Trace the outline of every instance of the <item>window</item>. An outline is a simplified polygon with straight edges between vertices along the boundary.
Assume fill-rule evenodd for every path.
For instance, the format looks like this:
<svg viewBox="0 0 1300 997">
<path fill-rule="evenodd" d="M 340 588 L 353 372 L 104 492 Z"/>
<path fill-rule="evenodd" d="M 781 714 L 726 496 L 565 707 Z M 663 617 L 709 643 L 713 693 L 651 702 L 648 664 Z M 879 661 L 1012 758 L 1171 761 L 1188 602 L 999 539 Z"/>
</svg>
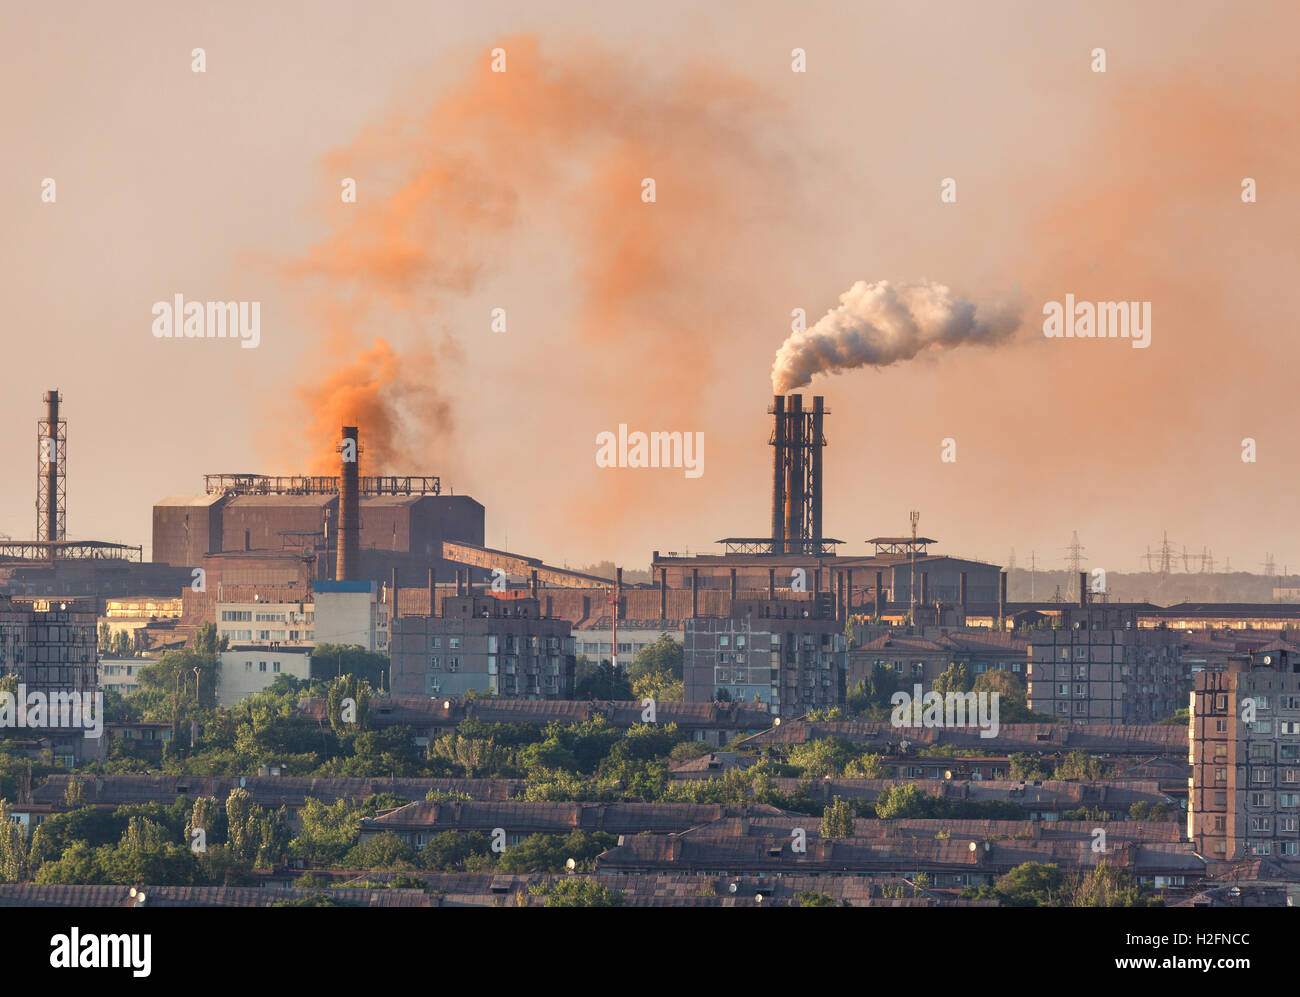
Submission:
<svg viewBox="0 0 1300 997">
<path fill-rule="evenodd" d="M 267 668 L 267 663 L 264 661 L 259 661 L 259 672 L 266 672 Z"/>
<path fill-rule="evenodd" d="M 281 670 L 281 663 L 278 661 L 273 661 L 273 672 L 278 674 Z"/>
<path fill-rule="evenodd" d="M 430 666 L 432 670 L 440 670 L 440 660 L 439 656 L 431 656 L 431 664 Z"/>
<path fill-rule="evenodd" d="M 252 661 L 245 661 L 245 670 L 251 672 L 252 668 Z"/>
<path fill-rule="evenodd" d="M 441 646 L 441 637 L 435 635 L 432 639 L 432 643 L 431 645 L 433 649 L 439 649 Z"/>
<path fill-rule="evenodd" d="M 460 638 L 456 637 L 450 637 L 448 645 L 450 649 L 459 649 L 461 645 Z"/>
</svg>

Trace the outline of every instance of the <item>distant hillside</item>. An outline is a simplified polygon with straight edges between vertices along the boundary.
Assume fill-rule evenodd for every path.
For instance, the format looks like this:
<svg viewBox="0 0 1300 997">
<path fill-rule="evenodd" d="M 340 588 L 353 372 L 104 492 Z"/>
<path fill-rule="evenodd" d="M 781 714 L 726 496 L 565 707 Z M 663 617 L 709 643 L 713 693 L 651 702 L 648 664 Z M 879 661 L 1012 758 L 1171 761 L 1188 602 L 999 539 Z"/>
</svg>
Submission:
<svg viewBox="0 0 1300 997">
<path fill-rule="evenodd" d="M 1245 572 L 1221 573 L 1129 573 L 1107 572 L 1106 579 L 1109 601 L 1146 602 L 1164 606 L 1185 602 L 1248 602 L 1253 603 L 1300 602 L 1300 576 L 1267 576 Z M 1033 572 L 1031 593 L 1031 571 L 1018 568 L 1008 572 L 1008 601 L 1051 601 L 1059 591 L 1063 599 L 1068 591 L 1069 571 L 1040 571 Z M 1286 598 L 1275 598 L 1275 589 L 1291 589 Z M 1077 598 L 1077 580 L 1073 598 Z"/>
</svg>

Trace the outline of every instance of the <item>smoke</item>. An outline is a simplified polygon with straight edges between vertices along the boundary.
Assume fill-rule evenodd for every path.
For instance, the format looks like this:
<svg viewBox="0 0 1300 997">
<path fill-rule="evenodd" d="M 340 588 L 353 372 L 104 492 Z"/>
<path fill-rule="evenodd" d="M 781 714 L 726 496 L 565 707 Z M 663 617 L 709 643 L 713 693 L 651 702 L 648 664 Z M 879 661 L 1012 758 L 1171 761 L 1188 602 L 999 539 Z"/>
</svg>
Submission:
<svg viewBox="0 0 1300 997">
<path fill-rule="evenodd" d="M 747 82 L 710 66 L 662 67 L 640 64 L 630 55 L 575 43 L 545 55 L 533 37 L 519 35 L 495 43 L 507 53 L 506 72 L 493 72 L 485 49 L 475 50 L 471 69 L 430 102 L 426 85 L 325 160 L 324 176 L 358 178 L 358 203 L 340 206 L 337 185 L 325 193 L 333 204 L 328 235 L 282 269 L 317 323 L 331 332 L 295 394 L 307 430 L 301 442 L 313 467 L 332 462 L 340 424 L 360 425 L 368 471 L 448 471 L 447 453 L 458 445 L 451 415 L 465 401 L 480 401 L 486 387 L 513 398 L 521 390 L 490 379 L 506 371 L 500 360 L 545 362 L 566 348 L 581 357 L 589 378 L 580 389 L 595 418 L 687 426 L 697 419 L 709 380 L 680 377 L 686 357 L 701 374 L 712 368 L 714 344 L 700 341 L 700 326 L 734 324 L 734 295 L 720 269 L 746 280 L 759 241 L 745 231 L 774 176 L 774 155 L 756 136 L 769 103 Z M 469 368 L 453 346 L 460 339 L 488 337 L 487 314 L 500 300 L 488 300 L 483 288 L 504 269 L 514 245 L 540 235 L 556 246 L 550 257 L 572 321 L 526 340 L 513 330 L 496 340 L 492 369 Z M 443 313 L 470 301 L 483 326 L 427 339 Z M 595 489 L 624 489 L 624 476 L 603 475 Z M 657 185 L 652 201 L 643 196 L 647 176 Z M 480 448 L 476 462 L 481 474 L 490 455 Z"/>
<path fill-rule="evenodd" d="M 992 345 L 1010 336 L 1020 324 L 1017 311 L 1004 307 L 987 309 L 978 317 L 975 303 L 953 295 L 947 286 L 925 281 L 897 284 L 883 280 L 872 283 L 857 281 L 840 296 L 841 306 L 831 310 L 810 328 L 793 333 L 778 350 L 772 368 L 773 393 L 780 394 L 808 385 L 817 373 L 836 373 L 865 366 L 879 367 L 914 358 L 925 349 L 951 349 L 964 344 Z"/>
</svg>

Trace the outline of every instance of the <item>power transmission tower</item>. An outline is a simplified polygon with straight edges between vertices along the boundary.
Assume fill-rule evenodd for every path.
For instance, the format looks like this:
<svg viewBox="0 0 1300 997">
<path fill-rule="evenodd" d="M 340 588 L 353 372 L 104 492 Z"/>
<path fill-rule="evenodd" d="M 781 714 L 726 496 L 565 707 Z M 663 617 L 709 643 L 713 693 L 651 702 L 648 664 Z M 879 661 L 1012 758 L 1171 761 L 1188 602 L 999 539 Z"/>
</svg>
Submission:
<svg viewBox="0 0 1300 997">
<path fill-rule="evenodd" d="M 1007 570 L 1010 572 L 1016 570 L 1016 559 L 1015 548 L 1012 547 L 1009 555 Z"/>
<path fill-rule="evenodd" d="M 1085 548 L 1079 543 L 1077 531 L 1073 531 L 1071 544 L 1065 549 L 1069 557 L 1069 575 L 1067 580 L 1066 599 L 1081 593 L 1075 593 L 1074 589 L 1083 561 L 1082 553 Z"/>
<path fill-rule="evenodd" d="M 1145 560 L 1147 573 L 1153 573 L 1153 562 L 1154 556 L 1148 543 L 1145 555 L 1140 559 Z"/>
<path fill-rule="evenodd" d="M 1036 564 L 1036 552 L 1031 550 L 1031 601 L 1035 601 L 1035 586 Z"/>
<path fill-rule="evenodd" d="M 1216 563 L 1212 551 L 1207 548 L 1202 557 L 1202 571 L 1211 574 L 1215 573 L 1215 569 Z"/>
<path fill-rule="evenodd" d="M 1159 555 L 1160 563 L 1160 572 L 1163 576 L 1167 576 L 1171 571 L 1174 554 L 1174 548 L 1168 539 L 1167 531 L 1162 533 L 1162 538 Z"/>
<path fill-rule="evenodd" d="M 1276 573 L 1276 567 L 1274 558 L 1272 554 L 1268 552 L 1264 561 L 1261 563 L 1264 568 L 1264 575 L 1267 577 L 1274 577 Z"/>
</svg>

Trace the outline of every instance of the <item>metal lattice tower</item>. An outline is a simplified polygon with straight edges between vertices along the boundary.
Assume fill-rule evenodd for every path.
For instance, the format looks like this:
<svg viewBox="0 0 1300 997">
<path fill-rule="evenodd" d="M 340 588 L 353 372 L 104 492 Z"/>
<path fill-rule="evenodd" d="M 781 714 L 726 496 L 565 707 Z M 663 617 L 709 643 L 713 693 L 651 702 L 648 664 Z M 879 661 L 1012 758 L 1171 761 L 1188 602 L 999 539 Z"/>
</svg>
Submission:
<svg viewBox="0 0 1300 997">
<path fill-rule="evenodd" d="M 37 517 L 37 540 L 49 542 L 60 542 L 66 540 L 66 489 L 65 478 L 66 456 L 66 421 L 60 417 L 59 408 L 61 398 L 57 390 L 51 390 L 44 395 L 47 411 L 45 418 L 38 420 L 38 448 L 36 513 Z"/>
<path fill-rule="evenodd" d="M 1081 570 L 1082 564 L 1086 559 L 1082 555 L 1085 548 L 1080 544 L 1077 531 L 1072 531 L 1072 540 L 1065 550 L 1068 556 L 1069 574 L 1067 581 L 1066 598 L 1077 597 L 1080 593 L 1075 593 L 1074 586 Z"/>
<path fill-rule="evenodd" d="M 1173 560 L 1175 556 L 1174 545 L 1168 540 L 1167 531 L 1162 533 L 1162 540 L 1159 554 L 1160 564 L 1160 573 L 1165 577 L 1171 573 Z"/>
</svg>

